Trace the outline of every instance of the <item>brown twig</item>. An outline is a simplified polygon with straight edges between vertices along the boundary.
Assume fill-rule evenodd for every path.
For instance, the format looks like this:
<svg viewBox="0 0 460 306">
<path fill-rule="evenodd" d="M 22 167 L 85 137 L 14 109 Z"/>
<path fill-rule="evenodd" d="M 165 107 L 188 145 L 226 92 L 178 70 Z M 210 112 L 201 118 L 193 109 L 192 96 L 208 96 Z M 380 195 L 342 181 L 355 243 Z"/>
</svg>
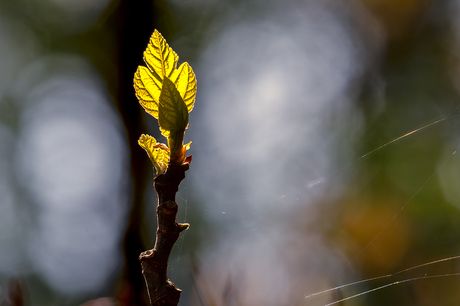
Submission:
<svg viewBox="0 0 460 306">
<path fill-rule="evenodd" d="M 176 306 L 179 301 L 181 290 L 167 278 L 167 269 L 169 256 L 173 246 L 179 237 L 179 233 L 188 228 L 188 224 L 176 222 L 176 216 L 178 208 L 175 198 L 180 183 L 185 177 L 185 173 L 189 168 L 189 163 L 185 163 L 180 166 L 170 165 L 165 173 L 157 176 L 154 180 L 154 187 L 157 193 L 158 202 L 157 207 L 157 228 L 155 245 L 153 249 L 141 253 L 139 258 L 141 262 L 142 270 L 147 286 L 151 306 L 163 305 L 166 306 Z"/>
</svg>

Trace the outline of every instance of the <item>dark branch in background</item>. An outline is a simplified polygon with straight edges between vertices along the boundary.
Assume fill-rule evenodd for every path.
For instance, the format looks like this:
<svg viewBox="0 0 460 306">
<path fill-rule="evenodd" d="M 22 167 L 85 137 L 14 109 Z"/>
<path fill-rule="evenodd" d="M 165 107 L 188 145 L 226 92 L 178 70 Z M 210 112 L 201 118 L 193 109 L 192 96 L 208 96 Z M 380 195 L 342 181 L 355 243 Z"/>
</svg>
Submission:
<svg viewBox="0 0 460 306">
<path fill-rule="evenodd" d="M 8 283 L 7 288 L 7 297 L 8 301 L 4 304 L 0 302 L 1 305 L 10 306 L 22 306 L 26 304 L 25 301 L 26 293 L 23 282 L 17 277 L 11 277 Z"/>
<path fill-rule="evenodd" d="M 136 98 L 133 86 L 133 77 L 137 68 L 142 62 L 142 56 L 150 37 L 155 28 L 160 28 L 159 24 L 168 24 L 168 6 L 165 0 L 154 1 L 148 0 L 121 0 L 115 13 L 113 21 L 117 29 L 118 68 L 119 66 L 118 80 L 116 88 L 117 106 L 125 126 L 126 130 L 131 158 L 130 162 L 132 185 L 132 201 L 130 205 L 129 219 L 123 239 L 123 248 L 125 261 L 117 294 L 117 298 L 122 306 L 141 306 L 149 304 L 144 278 L 139 263 L 139 254 L 147 248 L 144 241 L 150 241 L 149 237 L 142 239 L 146 234 L 142 231 L 143 217 L 145 211 L 144 194 L 147 186 L 149 171 L 152 167 L 143 150 L 139 147 L 138 142 L 139 137 L 146 129 L 143 124 L 142 115 L 143 111 Z"/>
<path fill-rule="evenodd" d="M 188 228 L 189 224 L 179 223 L 176 222 L 176 217 L 178 210 L 178 205 L 175 201 L 175 197 L 180 183 L 185 177 L 185 171 L 189 169 L 189 164 L 185 163 L 179 166 L 170 165 L 165 173 L 154 178 L 154 186 L 157 193 L 158 204 L 157 205 L 157 227 L 156 240 L 154 249 L 143 252 L 138 258 L 141 262 L 142 270 L 147 286 L 151 305 L 156 306 L 162 305 L 167 306 L 176 306 L 179 301 L 181 290 L 174 285 L 167 277 L 168 260 L 172 249 L 179 236 L 179 233 Z"/>
<path fill-rule="evenodd" d="M 146 249 L 142 238 L 143 234 L 141 226 L 143 224 L 142 217 L 145 211 L 144 195 L 148 180 L 151 165 L 142 149 L 139 148 L 137 141 L 140 135 L 145 129 L 141 115 L 142 111 L 135 96 L 132 81 L 135 72 L 141 61 L 140 56 L 144 51 L 149 38 L 156 25 L 154 21 L 154 1 L 148 0 L 133 1 L 129 0 L 121 0 L 115 13 L 113 22 L 117 29 L 116 37 L 117 41 L 119 74 L 116 89 L 116 99 L 119 112 L 125 125 L 130 154 L 130 163 L 132 186 L 132 195 L 128 221 L 123 239 L 124 265 L 120 282 L 117 289 L 117 297 L 122 306 L 145 305 L 149 304 L 144 281 L 138 259 L 139 253 Z"/>
</svg>

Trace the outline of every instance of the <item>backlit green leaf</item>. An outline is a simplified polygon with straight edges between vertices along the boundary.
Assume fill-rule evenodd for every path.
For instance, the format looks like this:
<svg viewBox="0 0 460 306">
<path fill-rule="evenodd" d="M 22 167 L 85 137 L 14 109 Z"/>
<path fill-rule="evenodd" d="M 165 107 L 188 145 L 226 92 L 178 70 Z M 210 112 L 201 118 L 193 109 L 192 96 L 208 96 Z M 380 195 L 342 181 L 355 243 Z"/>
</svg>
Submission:
<svg viewBox="0 0 460 306">
<path fill-rule="evenodd" d="M 188 112 L 192 110 L 194 105 L 197 87 L 196 77 L 190 65 L 185 62 L 178 69 L 179 72 L 177 80 L 173 80 L 180 94 L 184 101 L 187 106 Z"/>
<path fill-rule="evenodd" d="M 174 83 L 168 78 L 164 78 L 163 85 L 160 96 L 159 111 L 159 125 L 162 131 L 166 132 L 165 136 L 169 137 L 169 133 L 177 131 L 183 131 L 187 128 L 188 122 L 188 112 L 187 107 L 179 92 L 176 88 Z"/>
<path fill-rule="evenodd" d="M 174 83 L 186 105 L 189 113 L 193 109 L 196 93 L 197 84 L 195 75 L 189 64 L 185 62 L 176 70 L 178 58 L 177 54 L 169 46 L 166 41 L 156 29 L 151 38 L 148 46 L 144 53 L 144 60 L 148 67 L 139 66 L 135 74 L 134 81 L 134 87 L 140 103 L 147 112 L 158 119 L 159 98 L 161 91 L 163 79 L 167 77 Z"/>
<path fill-rule="evenodd" d="M 147 67 L 139 66 L 135 74 L 134 81 L 134 86 L 136 93 L 137 98 L 138 98 L 141 105 L 146 111 L 154 117 L 158 119 L 158 108 L 159 98 L 161 91 L 161 81 L 155 78 L 152 73 Z"/>
<path fill-rule="evenodd" d="M 149 45 L 148 46 L 144 53 L 144 59 L 149 69 L 160 82 L 165 76 L 171 78 L 175 78 L 174 76 L 178 74 L 176 67 L 177 66 L 178 56 L 169 46 L 166 41 L 160 33 L 156 29 L 150 39 Z"/>
<path fill-rule="evenodd" d="M 170 157 L 170 152 L 167 146 L 161 143 L 157 143 L 154 137 L 148 135 L 142 134 L 139 140 L 138 139 L 138 144 L 146 151 L 151 161 L 155 168 L 158 176 L 166 171 L 169 161 Z"/>
<path fill-rule="evenodd" d="M 138 142 L 147 152 L 159 174 L 166 170 L 168 163 L 182 164 L 185 159 L 185 152 L 189 145 L 183 146 L 184 133 L 188 126 L 188 113 L 193 109 L 196 95 L 197 82 L 196 77 L 189 63 L 184 63 L 177 69 L 178 56 L 169 46 L 166 41 L 156 29 L 151 37 L 147 48 L 144 53 L 144 60 L 147 67 L 139 66 L 134 77 L 134 86 L 137 98 L 142 106 L 148 113 L 157 118 L 162 134 L 167 137 L 169 148 L 162 144 L 158 144 L 152 136 L 142 135 Z"/>
</svg>

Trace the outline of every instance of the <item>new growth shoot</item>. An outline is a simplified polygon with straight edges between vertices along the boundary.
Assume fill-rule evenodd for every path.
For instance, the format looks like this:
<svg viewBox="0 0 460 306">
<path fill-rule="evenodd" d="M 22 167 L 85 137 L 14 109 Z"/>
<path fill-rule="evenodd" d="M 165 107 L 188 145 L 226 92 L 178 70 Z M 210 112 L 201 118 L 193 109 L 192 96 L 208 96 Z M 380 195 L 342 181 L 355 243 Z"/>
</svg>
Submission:
<svg viewBox="0 0 460 306">
<path fill-rule="evenodd" d="M 197 85 L 196 77 L 190 65 L 186 61 L 176 69 L 179 57 L 169 46 L 161 34 L 155 30 L 144 53 L 144 60 L 147 66 L 139 66 L 134 76 L 134 86 L 139 102 L 146 112 L 155 117 L 158 121 L 161 133 L 167 138 L 168 145 L 157 142 L 155 138 L 149 135 L 142 135 L 137 143 L 146 151 L 155 168 L 158 175 L 164 173 L 170 163 L 180 166 L 185 160 L 185 152 L 190 147 L 190 143 L 183 145 L 184 132 L 188 127 L 188 114 L 194 107 Z"/>
<path fill-rule="evenodd" d="M 195 100 L 197 83 L 195 75 L 189 64 L 185 62 L 177 68 L 178 56 L 169 46 L 160 33 L 155 30 L 144 53 L 144 60 L 147 67 L 139 66 L 134 77 L 134 87 L 141 106 L 151 115 L 158 120 L 160 131 L 167 139 L 167 144 L 158 143 L 154 137 L 147 135 L 141 135 L 138 143 L 147 153 L 156 171 L 154 185 L 157 195 L 157 228 L 155 245 L 153 249 L 141 253 L 139 258 L 146 283 L 151 306 L 176 306 L 179 301 L 181 290 L 167 278 L 168 261 L 171 251 L 181 232 L 189 228 L 189 224 L 176 222 L 178 207 L 175 198 L 179 185 L 185 176 L 185 171 L 189 169 L 191 156 L 186 157 L 186 151 L 191 144 L 183 144 L 185 130 L 188 128 L 189 118 L 189 113 L 193 108 Z"/>
</svg>

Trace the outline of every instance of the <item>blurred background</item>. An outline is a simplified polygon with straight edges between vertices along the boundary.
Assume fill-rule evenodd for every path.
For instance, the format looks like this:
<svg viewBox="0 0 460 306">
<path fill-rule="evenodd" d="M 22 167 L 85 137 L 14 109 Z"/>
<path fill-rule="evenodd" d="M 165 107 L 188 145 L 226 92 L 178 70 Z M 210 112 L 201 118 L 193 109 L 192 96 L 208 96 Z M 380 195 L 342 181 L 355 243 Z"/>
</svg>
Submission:
<svg viewBox="0 0 460 306">
<path fill-rule="evenodd" d="M 144 112 L 135 98 L 132 79 L 153 30 L 158 29 L 183 61 L 189 62 L 197 75 L 198 93 L 185 141 L 192 141 L 193 161 L 177 196 L 180 222 L 191 222 L 191 228 L 179 237 L 170 259 L 169 277 L 183 290 L 180 305 L 323 305 L 402 279 L 460 273 L 460 260 L 451 260 L 407 271 L 387 278 L 308 297 L 312 293 L 359 280 L 390 274 L 427 262 L 460 255 L 460 141 L 460 0 L 289 0 L 285 1 L 229 0 L 1 0 L 0 5 L 0 305 L 5 306 L 20 298 L 28 305 L 148 305 L 137 255 L 154 246 L 156 223 L 152 165 L 136 140 L 145 132 L 163 141 L 155 119 Z M 348 300 L 337 305 L 458 305 L 460 298 L 460 276 L 446 276 L 403 283 Z M 398 140 L 400 136 L 433 123 L 428 127 Z"/>
</svg>

